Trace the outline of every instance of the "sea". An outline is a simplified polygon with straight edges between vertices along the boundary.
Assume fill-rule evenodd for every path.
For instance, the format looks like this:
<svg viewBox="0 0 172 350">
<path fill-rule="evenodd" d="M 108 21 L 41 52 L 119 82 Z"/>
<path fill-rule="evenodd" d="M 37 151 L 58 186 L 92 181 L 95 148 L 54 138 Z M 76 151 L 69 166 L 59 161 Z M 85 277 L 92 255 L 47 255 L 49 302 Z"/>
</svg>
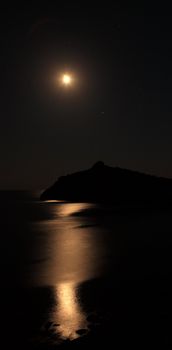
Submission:
<svg viewBox="0 0 172 350">
<path fill-rule="evenodd" d="M 145 349 L 154 349 L 158 346 L 162 349 L 172 349 L 172 208 L 156 209 L 152 207 L 139 209 L 135 206 L 129 209 L 125 203 L 119 205 L 88 203 L 76 203 L 60 201 L 40 201 L 40 192 L 8 191 L 0 191 L 0 250 L 1 282 L 0 286 L 1 296 L 1 339 L 2 349 L 56 349 L 65 348 L 84 349 L 90 347 L 97 347 L 123 349 L 130 348 Z"/>
</svg>

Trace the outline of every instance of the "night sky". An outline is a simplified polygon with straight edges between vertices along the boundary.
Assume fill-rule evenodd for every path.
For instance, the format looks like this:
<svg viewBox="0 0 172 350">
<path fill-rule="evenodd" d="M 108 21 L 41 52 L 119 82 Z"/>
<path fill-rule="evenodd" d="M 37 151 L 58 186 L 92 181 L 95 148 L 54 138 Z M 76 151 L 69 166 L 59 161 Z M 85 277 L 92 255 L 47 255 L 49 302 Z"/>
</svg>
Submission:
<svg viewBox="0 0 172 350">
<path fill-rule="evenodd" d="M 119 1 L 108 7 L 94 7 L 82 5 L 64 5 L 57 1 L 55 6 L 49 1 L 45 7 L 37 8 L 28 4 L 28 8 L 0 8 L 0 41 L 1 45 L 0 66 L 0 94 L 1 98 L 0 109 L 1 126 L 0 131 L 0 158 L 1 162 L 0 181 L 0 189 L 42 189 L 53 183 L 58 176 L 89 167 L 98 160 L 102 160 L 108 165 L 138 170 L 163 176 L 172 177 L 172 68 L 172 17 L 169 10 L 161 7 L 158 11 L 143 8 L 141 2 L 135 6 L 126 6 Z M 67 71 L 72 73 L 76 82 L 68 89 L 58 85 L 57 77 Z"/>
</svg>

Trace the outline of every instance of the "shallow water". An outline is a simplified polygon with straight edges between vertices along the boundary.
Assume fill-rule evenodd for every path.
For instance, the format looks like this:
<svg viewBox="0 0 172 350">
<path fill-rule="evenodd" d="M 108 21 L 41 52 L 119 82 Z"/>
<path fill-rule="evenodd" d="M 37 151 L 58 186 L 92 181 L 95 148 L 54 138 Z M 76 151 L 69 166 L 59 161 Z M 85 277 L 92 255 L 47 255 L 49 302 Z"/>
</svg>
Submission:
<svg viewBox="0 0 172 350">
<path fill-rule="evenodd" d="M 6 338 L 10 327 L 10 333 L 19 345 L 31 348 L 35 346 L 59 344 L 68 340 L 72 341 L 80 337 L 84 339 L 92 333 L 95 338 L 90 342 L 98 343 L 98 338 L 114 340 L 116 345 L 133 342 L 144 336 L 151 343 L 154 338 L 154 331 L 152 325 L 156 326 L 156 339 L 166 348 L 171 343 L 171 334 L 170 330 L 172 310 L 171 296 L 172 264 L 171 258 L 172 244 L 172 216 L 171 211 L 148 212 L 135 210 L 129 211 L 113 207 L 86 203 L 43 202 L 39 201 L 37 195 L 29 193 L 2 193 L 1 198 L 1 269 L 2 317 Z M 8 344 L 13 340 L 5 338 Z M 20 328 L 20 334 L 16 331 Z"/>
</svg>

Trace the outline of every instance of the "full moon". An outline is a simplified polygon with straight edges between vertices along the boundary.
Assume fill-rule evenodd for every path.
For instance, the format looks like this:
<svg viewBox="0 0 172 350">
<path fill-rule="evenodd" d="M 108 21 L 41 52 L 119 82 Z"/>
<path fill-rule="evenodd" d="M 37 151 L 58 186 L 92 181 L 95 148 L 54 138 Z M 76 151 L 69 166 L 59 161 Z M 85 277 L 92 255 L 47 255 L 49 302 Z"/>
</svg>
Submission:
<svg viewBox="0 0 172 350">
<path fill-rule="evenodd" d="M 62 77 L 62 83 L 65 85 L 70 85 L 72 80 L 71 76 L 68 74 L 64 74 Z"/>
</svg>

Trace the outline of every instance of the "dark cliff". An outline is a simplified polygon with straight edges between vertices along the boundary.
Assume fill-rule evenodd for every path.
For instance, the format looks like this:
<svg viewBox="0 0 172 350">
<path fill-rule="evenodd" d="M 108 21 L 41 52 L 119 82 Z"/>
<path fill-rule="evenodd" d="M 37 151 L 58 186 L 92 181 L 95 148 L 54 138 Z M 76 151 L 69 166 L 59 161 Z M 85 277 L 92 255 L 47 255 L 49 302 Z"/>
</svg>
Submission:
<svg viewBox="0 0 172 350">
<path fill-rule="evenodd" d="M 164 200 L 167 201 L 171 201 L 172 197 L 172 180 L 145 174 L 134 171 L 119 168 L 115 168 L 104 165 L 102 162 L 97 162 L 93 167 L 87 170 L 78 172 L 68 175 L 59 178 L 57 182 L 51 187 L 44 191 L 41 196 L 41 200 L 49 200 L 54 199 L 58 200 L 77 201 L 102 202 L 110 201 L 115 203 L 123 201 L 151 201 L 155 202 Z"/>
</svg>

